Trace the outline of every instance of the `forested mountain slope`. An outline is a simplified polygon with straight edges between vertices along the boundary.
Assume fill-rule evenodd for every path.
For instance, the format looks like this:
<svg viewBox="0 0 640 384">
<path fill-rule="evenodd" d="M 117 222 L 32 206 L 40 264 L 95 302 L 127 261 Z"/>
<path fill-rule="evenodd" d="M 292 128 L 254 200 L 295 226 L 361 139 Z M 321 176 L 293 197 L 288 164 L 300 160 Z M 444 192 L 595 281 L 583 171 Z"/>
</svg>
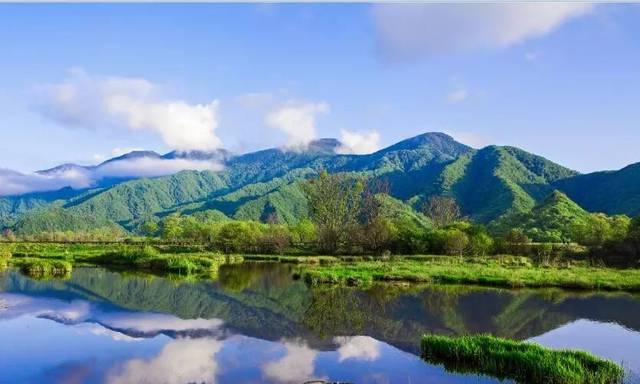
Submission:
<svg viewBox="0 0 640 384">
<path fill-rule="evenodd" d="M 162 158 L 189 157 L 221 161 L 224 167 L 221 171 L 184 171 L 168 176 L 119 181 L 113 185 L 101 185 L 94 189 L 75 191 L 69 188 L 54 192 L 0 198 L 0 226 L 23 231 L 27 227 L 15 225 L 25 213 L 30 223 L 37 222 L 39 214 L 46 223 L 45 228 L 56 228 L 56 213 L 64 221 L 64 211 L 75 217 L 90 217 L 97 223 L 116 223 L 130 229 L 142 220 L 154 216 L 160 217 L 176 212 L 187 214 L 210 211 L 221 212 L 228 218 L 259 220 L 264 218 L 267 211 L 275 211 L 282 222 L 294 223 L 307 214 L 306 200 L 300 188 L 300 182 L 315 175 L 322 169 L 331 172 L 347 172 L 370 179 L 379 179 L 388 182 L 390 195 L 417 211 L 431 195 L 450 195 L 456 199 L 464 215 L 477 222 L 488 223 L 503 216 L 529 212 L 548 197 L 554 189 L 562 190 L 586 210 L 633 214 L 640 213 L 640 165 L 636 164 L 616 172 L 605 172 L 583 175 L 541 157 L 513 147 L 490 146 L 477 150 L 457 142 L 444 133 L 424 133 L 368 155 L 348 155 L 336 153 L 341 144 L 336 139 L 322 139 L 313 142 L 304 150 L 271 149 L 235 156 L 221 150 L 214 154 L 196 153 L 168 153 Z M 130 156 L 148 156 L 141 151 Z M 60 222 L 58 226 L 65 229 L 69 226 Z"/>
</svg>

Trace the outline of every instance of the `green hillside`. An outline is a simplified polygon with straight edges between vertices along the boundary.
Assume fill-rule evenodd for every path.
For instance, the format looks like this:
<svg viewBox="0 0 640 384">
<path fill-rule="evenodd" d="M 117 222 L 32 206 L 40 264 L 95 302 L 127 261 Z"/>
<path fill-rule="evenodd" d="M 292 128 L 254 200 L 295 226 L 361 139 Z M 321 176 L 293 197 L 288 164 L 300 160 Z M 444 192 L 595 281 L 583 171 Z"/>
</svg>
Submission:
<svg viewBox="0 0 640 384">
<path fill-rule="evenodd" d="M 559 180 L 554 183 L 555 187 L 563 191 L 581 206 L 589 211 L 603 212 L 609 214 L 625 214 L 635 216 L 640 214 L 640 163 L 636 163 L 617 171 L 609 171 L 592 173 Z"/>
<path fill-rule="evenodd" d="M 368 155 L 342 155 L 334 152 L 340 143 L 333 139 L 324 139 L 313 142 L 305 152 L 270 149 L 228 158 L 223 171 L 185 171 L 169 176 L 131 180 L 91 190 L 74 191 L 69 188 L 57 192 L 0 198 L 0 227 L 26 231 L 37 228 L 70 229 L 69 224 L 52 219 L 52 215 L 69 213 L 73 217 L 89 217 L 95 222 L 116 224 L 135 230 L 140 222 L 154 216 L 160 218 L 175 212 L 187 215 L 210 211 L 223 218 L 263 220 L 273 211 L 281 222 L 294 223 L 307 214 L 306 200 L 299 187 L 299 182 L 316 174 L 322 169 L 332 172 L 347 172 L 368 179 L 379 179 L 388 183 L 390 195 L 415 214 L 432 195 L 449 195 L 456 199 L 464 216 L 481 223 L 489 223 L 504 216 L 509 219 L 529 213 L 556 189 L 563 191 L 587 211 L 634 214 L 640 213 L 640 165 L 633 165 L 619 171 L 581 175 L 544 158 L 513 147 L 490 146 L 477 150 L 459 143 L 443 133 L 424 133 Z M 63 207 L 55 210 L 41 209 L 55 204 Z M 46 225 L 34 225 L 41 219 Z"/>
<path fill-rule="evenodd" d="M 104 218 L 63 209 L 58 206 L 51 206 L 30 211 L 23 214 L 19 217 L 13 226 L 13 230 L 18 234 L 33 234 L 46 232 L 65 231 L 87 231 L 110 228 L 116 233 L 122 231 L 122 228 L 110 221 Z"/>
<path fill-rule="evenodd" d="M 527 236 L 535 241 L 546 242 L 564 242 L 572 240 L 573 232 L 576 226 L 587 223 L 590 219 L 591 214 L 583 209 L 570 199 L 562 192 L 554 190 L 550 196 L 545 199 L 542 203 L 534 207 L 531 211 L 507 215 L 493 223 L 491 227 L 494 232 L 501 234 L 505 233 L 511 229 L 521 229 Z"/>
<path fill-rule="evenodd" d="M 456 198 L 464 214 L 479 222 L 489 222 L 505 214 L 529 211 L 552 190 L 550 183 L 564 177 L 575 175 L 575 172 L 551 162 L 543 158 L 512 147 L 489 146 L 478 151 L 471 155 L 463 156 L 446 166 L 440 175 L 437 184 L 432 193 L 448 194 Z"/>
</svg>

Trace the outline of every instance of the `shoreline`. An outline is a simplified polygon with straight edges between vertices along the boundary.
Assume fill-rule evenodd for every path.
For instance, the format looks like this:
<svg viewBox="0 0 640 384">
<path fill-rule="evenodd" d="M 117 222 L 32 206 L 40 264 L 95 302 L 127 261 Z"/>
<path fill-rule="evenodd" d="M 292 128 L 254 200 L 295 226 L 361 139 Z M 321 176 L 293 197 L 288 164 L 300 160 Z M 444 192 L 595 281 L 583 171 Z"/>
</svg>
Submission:
<svg viewBox="0 0 640 384">
<path fill-rule="evenodd" d="M 537 265 L 528 257 L 507 255 L 476 257 L 461 257 L 434 255 L 377 256 L 337 256 L 317 255 L 311 256 L 289 255 L 252 255 L 224 254 L 213 252 L 191 252 L 187 249 L 159 251 L 152 246 L 31 246 L 23 249 L 6 250 L 0 254 L 0 266 L 16 266 L 28 270 L 41 271 L 49 266 L 69 272 L 73 265 L 90 264 L 121 267 L 125 269 L 174 273 L 205 277 L 216 272 L 221 265 L 248 262 L 273 262 L 297 265 L 297 270 L 293 278 L 302 278 L 308 285 L 343 285 L 356 286 L 367 285 L 377 282 L 458 284 L 512 288 L 560 288 L 565 289 L 640 292 L 640 268 L 623 269 L 591 266 L 584 262 L 567 262 L 551 265 Z"/>
</svg>

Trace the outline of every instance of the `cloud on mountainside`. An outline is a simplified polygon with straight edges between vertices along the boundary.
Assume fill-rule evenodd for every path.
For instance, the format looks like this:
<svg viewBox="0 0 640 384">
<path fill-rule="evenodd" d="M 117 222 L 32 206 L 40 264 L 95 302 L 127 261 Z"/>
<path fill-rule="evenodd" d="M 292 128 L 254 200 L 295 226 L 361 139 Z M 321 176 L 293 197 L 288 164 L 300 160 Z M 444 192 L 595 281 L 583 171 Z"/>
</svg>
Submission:
<svg viewBox="0 0 640 384">
<path fill-rule="evenodd" d="M 158 94 L 158 86 L 145 79 L 139 78 L 91 76 L 81 69 L 72 69 L 62 82 L 46 85 L 38 90 L 39 101 L 38 108 L 42 114 L 65 126 L 91 129 L 99 127 L 110 126 L 123 127 L 132 131 L 150 131 L 159 135 L 168 147 L 179 150 L 213 150 L 221 147 L 222 143 L 217 134 L 219 101 L 214 100 L 206 104 L 190 104 L 181 100 L 171 100 L 160 98 Z"/>
<path fill-rule="evenodd" d="M 213 161 L 181 159 L 137 158 L 109 162 L 96 168 L 88 168 L 77 167 L 44 173 L 33 172 L 27 174 L 5 169 L 0 169 L 0 196 L 7 196 L 35 192 L 53 191 L 66 187 L 71 187 L 75 189 L 81 189 L 90 187 L 103 178 L 122 178 L 155 177 L 169 175 L 185 170 L 193 170 L 202 171 L 207 170 L 218 171 L 223 169 L 223 164 Z"/>
<path fill-rule="evenodd" d="M 16 171 L 5 169 L 0 169 L 0 196 L 17 195 L 32 192 L 47 191 L 56 190 L 68 186 L 77 189 L 85 188 L 91 185 L 92 181 L 88 174 L 79 170 L 72 170 L 61 172 L 55 175 L 42 175 L 37 173 L 25 174 Z"/>
<path fill-rule="evenodd" d="M 569 20 L 584 15 L 593 9 L 592 5 L 584 3 L 532 3 L 452 4 L 375 4 L 372 13 L 377 34 L 378 46 L 387 58 L 399 60 L 433 56 L 452 53 L 461 53 L 487 49 L 508 47 L 549 33 Z"/>
<path fill-rule="evenodd" d="M 338 153 L 347 154 L 366 154 L 374 152 L 380 149 L 380 136 L 379 132 L 375 131 L 362 132 L 356 131 L 341 130 L 341 134 L 340 139 L 341 145 L 337 150 Z"/>
</svg>

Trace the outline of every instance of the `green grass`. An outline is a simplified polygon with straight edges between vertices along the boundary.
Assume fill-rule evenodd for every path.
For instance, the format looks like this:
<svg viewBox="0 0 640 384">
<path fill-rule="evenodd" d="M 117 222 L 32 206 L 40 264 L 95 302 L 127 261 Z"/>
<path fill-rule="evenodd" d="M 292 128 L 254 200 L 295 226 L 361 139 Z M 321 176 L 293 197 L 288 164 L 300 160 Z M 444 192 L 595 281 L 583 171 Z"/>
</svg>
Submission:
<svg viewBox="0 0 640 384">
<path fill-rule="evenodd" d="M 171 250 L 174 252 L 168 253 L 162 252 L 152 246 L 128 245 L 121 244 L 111 245 L 71 244 L 51 244 L 23 243 L 25 244 L 4 245 L 6 249 L 0 249 L 0 254 L 12 252 L 13 256 L 8 264 L 18 266 L 26 272 L 25 268 L 33 269 L 34 273 L 41 268 L 45 272 L 49 265 L 54 266 L 66 263 L 70 265 L 81 264 L 88 264 L 103 265 L 135 270 L 146 270 L 182 274 L 200 274 L 209 275 L 216 274 L 219 266 L 226 263 L 242 262 L 242 256 L 232 255 L 223 255 L 211 252 L 184 252 L 190 249 Z M 35 267 L 22 267 L 31 264 Z"/>
<path fill-rule="evenodd" d="M 553 287 L 574 289 L 640 291 L 640 269 L 620 269 L 593 267 L 582 264 L 569 264 L 548 267 L 536 266 L 529 258 L 512 256 L 467 257 L 437 256 L 424 255 L 379 257 L 365 256 L 300 256 L 254 255 L 236 256 L 204 251 L 195 251 L 189 248 L 167 249 L 148 246 L 117 244 L 113 245 L 24 243 L 20 244 L 0 244 L 0 267 L 5 264 L 13 265 L 15 260 L 30 258 L 66 261 L 74 265 L 83 263 L 88 264 L 108 265 L 135 270 L 148 270 L 186 274 L 214 274 L 220 264 L 247 261 L 269 261 L 299 264 L 300 273 L 309 284 L 369 284 L 375 281 L 394 281 L 407 282 L 467 284 L 516 288 L 521 287 Z"/>
<path fill-rule="evenodd" d="M 72 265 L 70 262 L 63 260 L 48 259 L 28 258 L 13 258 L 9 260 L 11 265 L 18 267 L 21 271 L 29 276 L 37 278 L 62 277 L 64 278 L 69 277 L 72 270 Z"/>
<path fill-rule="evenodd" d="M 306 282 L 312 285 L 323 284 L 369 284 L 375 281 L 394 281 L 440 283 L 471 284 L 516 288 L 523 287 L 555 287 L 573 289 L 640 291 L 640 269 L 617 269 L 580 266 L 563 266 L 547 267 L 533 266 L 528 259 L 519 257 L 460 258 L 441 256 L 426 256 L 424 257 L 400 257 L 387 261 L 371 261 L 345 262 L 326 265 L 302 266 L 302 274 Z"/>
<path fill-rule="evenodd" d="M 622 367 L 608 360 L 601 359 L 586 352 L 569 350 L 554 351 L 531 343 L 518 342 L 494 337 L 489 335 L 463 336 L 452 337 L 436 335 L 425 335 L 421 343 L 423 358 L 430 363 L 441 364 L 449 371 L 464 373 L 472 372 L 490 375 L 502 379 L 511 379 L 519 382 L 533 384 L 616 384 L 622 382 L 624 375 Z"/>
</svg>

